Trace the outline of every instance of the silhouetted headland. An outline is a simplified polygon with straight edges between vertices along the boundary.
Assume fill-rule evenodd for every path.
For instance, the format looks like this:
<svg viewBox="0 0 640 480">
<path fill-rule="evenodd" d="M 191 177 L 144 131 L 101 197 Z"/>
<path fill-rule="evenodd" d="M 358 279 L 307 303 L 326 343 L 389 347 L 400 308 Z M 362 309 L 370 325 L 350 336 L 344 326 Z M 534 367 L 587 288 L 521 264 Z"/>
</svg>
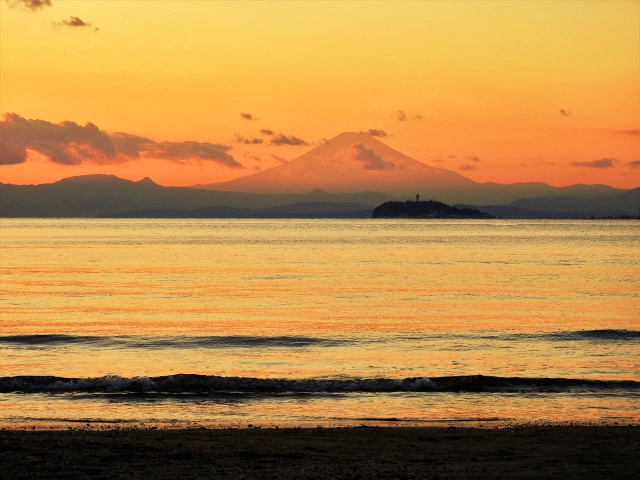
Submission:
<svg viewBox="0 0 640 480">
<path fill-rule="evenodd" d="M 416 201 L 401 202 L 393 201 L 384 203 L 373 210 L 372 217 L 375 218 L 445 218 L 468 219 L 490 219 L 495 217 L 489 214 L 476 209 L 466 208 L 457 208 L 434 200 L 424 201 Z"/>
</svg>

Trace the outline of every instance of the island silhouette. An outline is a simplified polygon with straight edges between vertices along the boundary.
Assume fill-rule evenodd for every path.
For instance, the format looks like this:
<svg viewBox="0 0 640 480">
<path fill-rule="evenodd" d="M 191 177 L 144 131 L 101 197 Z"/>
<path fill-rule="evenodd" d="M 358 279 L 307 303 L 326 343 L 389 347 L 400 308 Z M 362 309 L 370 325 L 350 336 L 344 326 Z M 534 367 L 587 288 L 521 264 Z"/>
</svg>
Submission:
<svg viewBox="0 0 640 480">
<path fill-rule="evenodd" d="M 403 202 L 397 201 L 391 201 L 383 203 L 374 209 L 372 213 L 372 218 L 444 218 L 467 219 L 491 219 L 495 217 L 485 212 L 469 208 L 457 208 L 434 200 L 420 201 L 420 196 L 416 194 L 416 200 Z"/>
</svg>

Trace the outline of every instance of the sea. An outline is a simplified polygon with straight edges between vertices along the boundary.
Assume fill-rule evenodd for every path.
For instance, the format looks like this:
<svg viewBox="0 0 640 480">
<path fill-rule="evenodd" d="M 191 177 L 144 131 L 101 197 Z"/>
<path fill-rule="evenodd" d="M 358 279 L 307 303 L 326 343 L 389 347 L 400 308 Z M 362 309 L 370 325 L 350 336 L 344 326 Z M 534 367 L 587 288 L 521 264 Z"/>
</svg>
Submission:
<svg viewBox="0 0 640 480">
<path fill-rule="evenodd" d="M 319 426 L 452 425 L 495 426 L 528 423 L 591 423 L 640 424 L 640 224 L 637 220 L 243 219 L 11 219 L 0 219 L 0 428 L 148 427 L 153 428 Z"/>
</svg>

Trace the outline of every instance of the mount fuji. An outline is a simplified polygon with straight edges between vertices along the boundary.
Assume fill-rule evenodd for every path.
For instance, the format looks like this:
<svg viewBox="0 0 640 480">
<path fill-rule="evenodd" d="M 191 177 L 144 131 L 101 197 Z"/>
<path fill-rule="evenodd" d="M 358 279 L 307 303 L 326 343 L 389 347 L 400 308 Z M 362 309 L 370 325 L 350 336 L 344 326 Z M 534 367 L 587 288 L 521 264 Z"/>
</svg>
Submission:
<svg viewBox="0 0 640 480">
<path fill-rule="evenodd" d="M 477 185 L 473 181 L 453 171 L 430 166 L 406 156 L 381 142 L 367 133 L 347 132 L 337 136 L 288 163 L 229 181 L 205 185 L 198 185 L 197 188 L 224 191 L 232 191 L 258 193 L 304 193 L 316 189 L 320 189 L 335 193 L 342 193 L 362 191 L 375 191 L 397 196 L 413 196 L 417 193 L 445 189 L 457 189 Z"/>
</svg>

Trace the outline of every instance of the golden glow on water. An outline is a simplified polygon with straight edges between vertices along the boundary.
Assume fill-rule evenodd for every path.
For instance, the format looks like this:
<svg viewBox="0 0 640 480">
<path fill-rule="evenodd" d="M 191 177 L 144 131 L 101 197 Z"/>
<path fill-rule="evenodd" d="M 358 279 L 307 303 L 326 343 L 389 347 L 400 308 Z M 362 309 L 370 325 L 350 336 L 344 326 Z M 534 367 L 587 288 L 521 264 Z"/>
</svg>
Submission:
<svg viewBox="0 0 640 480">
<path fill-rule="evenodd" d="M 530 396 L 522 398 L 516 395 L 461 394 L 419 394 L 414 395 L 380 394 L 363 394 L 354 399 L 343 397 L 326 397 L 320 400 L 311 396 L 305 399 L 274 396 L 258 400 L 227 397 L 194 399 L 190 398 L 162 401 L 150 399 L 131 402 L 115 397 L 88 403 L 71 402 L 77 408 L 69 408 L 69 401 L 63 396 L 50 396 L 30 404 L 27 416 L 23 410 L 24 406 L 16 395 L 8 395 L 3 412 L 4 418 L 21 418 L 20 422 L 7 423 L 13 428 L 28 425 L 34 425 L 58 428 L 88 423 L 96 427 L 106 423 L 126 424 L 134 426 L 158 425 L 166 428 L 194 425 L 213 427 L 245 427 L 250 424 L 266 427 L 294 425 L 307 426 L 334 426 L 368 424 L 397 426 L 401 425 L 418 426 L 444 424 L 455 424 L 489 426 L 496 424 L 542 421 L 549 422 L 571 422 L 575 421 L 605 423 L 622 422 L 638 422 L 637 409 L 631 409 L 628 400 L 584 395 L 552 394 Z M 607 415 L 603 416 L 602 402 L 606 402 Z"/>
<path fill-rule="evenodd" d="M 640 330 L 640 236 L 637 222 L 398 221 L 208 220 L 1 220 L 0 336 L 58 334 L 99 339 L 76 344 L 0 346 L 2 375 L 53 375 L 75 377 L 114 375 L 126 377 L 189 373 L 266 378 L 371 377 L 394 378 L 478 374 L 504 376 L 639 379 L 640 355 L 621 343 L 526 340 L 528 335 L 610 329 Z M 430 395 L 418 401 L 381 395 L 367 399 L 372 417 L 445 418 L 448 414 L 444 405 L 425 407 Z M 560 418 L 572 409 L 583 409 L 582 418 L 590 417 L 587 397 L 568 407 L 569 400 L 557 395 L 553 400 L 513 398 L 502 405 L 502 416 L 521 417 L 522 402 L 531 401 L 542 417 Z M 218 344 L 216 338 L 236 337 L 297 337 L 335 341 L 328 344 L 282 345 Z M 364 399 L 311 401 L 312 418 L 335 418 L 338 410 L 358 412 Z M 146 340 L 177 337 L 213 337 L 211 345 L 174 348 L 144 345 Z M 242 403 L 237 407 L 248 416 L 277 415 L 281 400 Z M 99 338 L 141 338 L 141 346 L 100 346 Z M 161 401 L 161 410 L 182 412 L 186 418 L 201 407 Z M 291 417 L 305 418 L 305 402 L 291 402 Z M 472 396 L 489 418 L 493 416 L 490 399 Z M 131 405 L 109 403 L 116 418 Z M 204 403 L 214 418 L 217 407 Z"/>
</svg>

